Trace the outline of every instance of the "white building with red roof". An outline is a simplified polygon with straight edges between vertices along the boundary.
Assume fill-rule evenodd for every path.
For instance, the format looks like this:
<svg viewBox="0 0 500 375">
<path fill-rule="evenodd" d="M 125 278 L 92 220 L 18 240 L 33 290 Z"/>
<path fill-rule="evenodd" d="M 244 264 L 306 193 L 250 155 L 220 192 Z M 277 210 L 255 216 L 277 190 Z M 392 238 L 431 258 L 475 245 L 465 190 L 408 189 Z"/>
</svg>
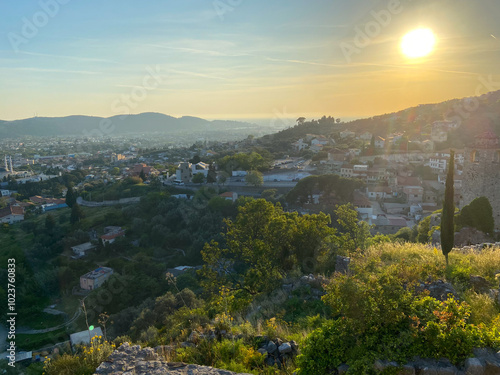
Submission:
<svg viewBox="0 0 500 375">
<path fill-rule="evenodd" d="M 13 224 L 24 220 L 24 208 L 20 206 L 15 205 L 11 205 L 7 207 L 6 208 L 0 209 L 0 223 L 4 223 Z"/>
</svg>

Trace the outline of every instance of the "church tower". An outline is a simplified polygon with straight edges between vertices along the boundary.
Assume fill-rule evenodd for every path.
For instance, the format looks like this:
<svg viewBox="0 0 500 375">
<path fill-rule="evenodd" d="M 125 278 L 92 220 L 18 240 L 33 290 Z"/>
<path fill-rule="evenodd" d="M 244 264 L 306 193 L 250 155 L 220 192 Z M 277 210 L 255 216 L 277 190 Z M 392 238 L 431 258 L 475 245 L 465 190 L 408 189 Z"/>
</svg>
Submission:
<svg viewBox="0 0 500 375">
<path fill-rule="evenodd" d="M 476 136 L 474 145 L 465 149 L 465 159 L 463 177 L 462 192 L 460 204 L 460 208 L 464 207 L 477 197 L 484 196 L 488 198 L 493 210 L 493 216 L 495 220 L 495 229 L 500 229 L 500 144 L 498 136 L 491 132 L 487 132 Z"/>
</svg>

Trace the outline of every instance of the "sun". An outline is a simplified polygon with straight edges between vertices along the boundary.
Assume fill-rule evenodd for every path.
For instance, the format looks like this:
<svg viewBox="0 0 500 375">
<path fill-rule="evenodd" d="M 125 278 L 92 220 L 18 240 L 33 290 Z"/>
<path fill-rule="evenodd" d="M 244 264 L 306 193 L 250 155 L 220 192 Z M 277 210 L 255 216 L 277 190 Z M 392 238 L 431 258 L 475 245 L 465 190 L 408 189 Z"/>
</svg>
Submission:
<svg viewBox="0 0 500 375">
<path fill-rule="evenodd" d="M 403 54 L 407 57 L 412 59 L 419 58 L 429 55 L 434 49 L 436 43 L 436 39 L 434 33 L 429 29 L 417 29 L 407 33 L 407 34 L 403 36 L 400 47 Z"/>
</svg>

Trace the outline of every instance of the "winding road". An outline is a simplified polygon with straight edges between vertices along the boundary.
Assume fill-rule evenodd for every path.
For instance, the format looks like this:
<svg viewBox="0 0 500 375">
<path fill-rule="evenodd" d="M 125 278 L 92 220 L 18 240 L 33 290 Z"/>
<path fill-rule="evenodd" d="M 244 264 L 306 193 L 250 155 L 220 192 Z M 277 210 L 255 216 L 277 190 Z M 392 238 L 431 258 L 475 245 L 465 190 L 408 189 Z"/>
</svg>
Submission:
<svg viewBox="0 0 500 375">
<path fill-rule="evenodd" d="M 51 332 L 65 327 L 69 325 L 75 321 L 77 319 L 78 319 L 82 312 L 80 307 L 77 310 L 71 319 L 66 322 L 54 327 L 43 329 L 36 330 L 23 327 L 20 327 L 16 329 L 16 333 L 19 334 L 37 334 Z"/>
</svg>

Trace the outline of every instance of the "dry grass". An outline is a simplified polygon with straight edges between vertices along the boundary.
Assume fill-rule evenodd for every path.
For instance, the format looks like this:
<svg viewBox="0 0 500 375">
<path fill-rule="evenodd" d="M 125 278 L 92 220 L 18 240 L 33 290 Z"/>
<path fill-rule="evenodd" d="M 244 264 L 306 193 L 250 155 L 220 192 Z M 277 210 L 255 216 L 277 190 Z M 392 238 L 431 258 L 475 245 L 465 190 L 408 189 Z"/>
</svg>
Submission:
<svg viewBox="0 0 500 375">
<path fill-rule="evenodd" d="M 406 264 L 418 270 L 426 269 L 435 271 L 444 275 L 445 267 L 445 261 L 440 249 L 435 248 L 431 246 L 420 244 L 408 244 L 386 243 L 371 247 L 362 254 L 354 256 L 356 262 L 363 266 L 369 266 L 370 261 L 372 263 L 376 262 L 378 267 Z M 486 278 L 491 282 L 497 283 L 495 277 L 500 271 L 500 248 L 489 248 L 479 252 L 469 251 L 465 252 L 453 251 L 449 254 L 450 268 L 459 266 L 470 268 L 472 274 L 481 276 Z"/>
</svg>

